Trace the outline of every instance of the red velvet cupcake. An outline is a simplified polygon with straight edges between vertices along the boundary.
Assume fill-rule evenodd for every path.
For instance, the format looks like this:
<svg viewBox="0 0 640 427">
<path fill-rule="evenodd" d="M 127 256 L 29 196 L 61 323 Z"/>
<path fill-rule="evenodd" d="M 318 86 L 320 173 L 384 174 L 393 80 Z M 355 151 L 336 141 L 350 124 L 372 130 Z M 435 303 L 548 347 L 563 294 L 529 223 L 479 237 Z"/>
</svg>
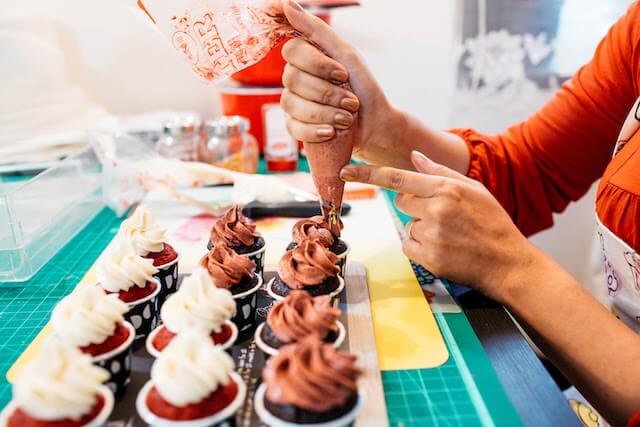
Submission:
<svg viewBox="0 0 640 427">
<path fill-rule="evenodd" d="M 177 335 L 191 329 L 199 329 L 209 334 L 213 343 L 225 350 L 231 347 L 239 334 L 236 325 L 229 320 L 236 314 L 236 304 L 229 290 L 215 287 L 207 271 L 202 268 L 197 268 L 192 275 L 184 279 L 181 289 L 167 300 L 160 313 L 163 324 L 157 328 L 148 336 L 146 344 L 147 351 L 156 358 L 170 343 Z"/>
<path fill-rule="evenodd" d="M 104 424 L 113 410 L 114 400 L 112 392 L 101 384 L 109 378 L 109 373 L 103 369 L 93 365 L 89 356 L 83 354 L 74 347 L 60 340 L 50 338 L 46 341 L 37 357 L 21 371 L 13 388 L 13 399 L 0 414 L 0 425 L 8 427 L 38 427 L 53 426 L 64 427 L 99 426 Z"/>
<path fill-rule="evenodd" d="M 123 240 L 132 247 L 133 251 L 140 256 L 152 260 L 153 264 L 158 270 L 153 276 L 160 282 L 161 290 L 158 299 L 158 308 L 161 308 L 166 298 L 177 290 L 178 280 L 178 264 L 179 256 L 175 249 L 165 240 L 166 231 L 158 226 L 151 213 L 142 206 L 138 206 L 132 215 L 121 224 L 117 238 Z"/>
<path fill-rule="evenodd" d="M 151 425 L 164 424 L 175 422 L 188 421 L 190 427 L 217 425 L 234 416 L 244 401 L 246 394 L 246 387 L 240 376 L 234 372 L 233 359 L 220 348 L 212 343 L 204 332 L 198 329 L 192 329 L 178 335 L 159 356 L 151 369 L 151 380 L 144 385 L 136 400 L 136 409 L 144 421 Z"/>
<path fill-rule="evenodd" d="M 130 381 L 131 351 L 133 341 L 135 337 L 135 331 L 132 325 L 123 318 L 129 307 L 114 294 L 107 295 L 100 287 L 81 285 L 69 295 L 59 302 L 52 313 L 51 322 L 55 335 L 61 340 L 77 348 L 82 352 L 91 356 L 93 363 L 109 371 L 111 376 L 110 381 L 106 384 L 114 393 L 118 397 L 123 395 Z"/>
</svg>

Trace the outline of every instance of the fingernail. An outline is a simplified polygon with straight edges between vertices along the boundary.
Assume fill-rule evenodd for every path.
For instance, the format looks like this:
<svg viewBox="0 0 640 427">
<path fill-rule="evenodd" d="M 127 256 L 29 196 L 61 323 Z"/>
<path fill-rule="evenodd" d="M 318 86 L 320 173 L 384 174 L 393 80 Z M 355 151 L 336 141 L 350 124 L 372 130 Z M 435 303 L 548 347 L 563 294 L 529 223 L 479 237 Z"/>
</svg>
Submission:
<svg viewBox="0 0 640 427">
<path fill-rule="evenodd" d="M 416 150 L 413 150 L 411 154 L 412 158 L 413 161 L 415 166 L 423 168 L 423 169 L 428 168 L 431 164 L 433 162 L 422 153 Z"/>
<path fill-rule="evenodd" d="M 353 181 L 357 177 L 357 173 L 354 168 L 353 168 L 349 166 L 346 166 L 341 170 L 340 175 L 341 179 L 345 181 Z"/>
<path fill-rule="evenodd" d="M 358 100 L 354 98 L 349 97 L 341 100 L 340 104 L 342 108 L 352 112 L 356 112 L 358 110 L 359 106 L 359 102 Z"/>
<path fill-rule="evenodd" d="M 337 124 L 345 126 L 351 126 L 353 123 L 353 116 L 350 114 L 336 113 L 334 117 L 334 122 Z"/>
<path fill-rule="evenodd" d="M 288 5 L 293 8 L 299 11 L 303 11 L 303 8 L 295 1 L 291 0 L 287 0 Z"/>
<path fill-rule="evenodd" d="M 330 76 L 333 81 L 339 83 L 343 83 L 347 81 L 348 79 L 348 75 L 346 71 L 342 70 L 335 70 L 333 71 L 332 71 Z"/>
<path fill-rule="evenodd" d="M 335 131 L 333 127 L 329 126 L 322 126 L 324 127 L 319 127 L 316 131 L 317 135 L 321 137 L 329 137 L 333 136 Z"/>
</svg>

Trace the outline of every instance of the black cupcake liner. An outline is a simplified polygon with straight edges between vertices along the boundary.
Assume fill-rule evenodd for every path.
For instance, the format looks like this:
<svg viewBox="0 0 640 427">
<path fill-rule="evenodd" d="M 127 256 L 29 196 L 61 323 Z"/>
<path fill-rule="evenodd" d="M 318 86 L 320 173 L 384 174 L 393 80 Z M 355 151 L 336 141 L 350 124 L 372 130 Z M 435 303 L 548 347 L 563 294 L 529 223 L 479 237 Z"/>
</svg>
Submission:
<svg viewBox="0 0 640 427">
<path fill-rule="evenodd" d="M 246 254 L 256 265 L 255 272 L 263 281 L 264 277 L 265 254 L 266 246 L 263 246 L 262 248 L 252 253 Z"/>
<path fill-rule="evenodd" d="M 161 289 L 157 299 L 157 312 L 159 313 L 163 305 L 167 298 L 178 290 L 178 277 L 179 273 L 178 266 L 179 255 L 175 260 L 170 263 L 158 267 L 159 270 L 153 277 L 159 281 Z"/>
<path fill-rule="evenodd" d="M 123 397 L 130 382 L 131 370 L 132 344 L 135 339 L 128 338 L 126 344 L 122 346 L 121 350 L 105 357 L 101 355 L 94 357 L 93 364 L 109 371 L 110 378 L 105 385 L 111 390 L 115 398 L 119 399 Z M 134 337 L 135 331 L 132 326 L 128 330 Z"/>
<path fill-rule="evenodd" d="M 255 331 L 257 324 L 256 316 L 257 308 L 257 294 L 263 282 L 262 281 L 261 275 L 257 275 L 258 279 L 256 286 L 248 291 L 238 295 L 232 295 L 236 303 L 236 313 L 231 320 L 238 327 L 238 335 L 237 342 L 242 342 L 252 337 Z"/>
<path fill-rule="evenodd" d="M 160 285 L 158 281 L 158 288 L 151 296 L 136 302 L 128 303 L 129 307 L 129 311 L 124 316 L 125 320 L 133 326 L 135 330 L 135 338 L 132 347 L 134 351 L 144 346 L 146 337 L 151 331 L 155 329 L 158 323 L 158 317 L 157 302 L 160 291 Z"/>
</svg>

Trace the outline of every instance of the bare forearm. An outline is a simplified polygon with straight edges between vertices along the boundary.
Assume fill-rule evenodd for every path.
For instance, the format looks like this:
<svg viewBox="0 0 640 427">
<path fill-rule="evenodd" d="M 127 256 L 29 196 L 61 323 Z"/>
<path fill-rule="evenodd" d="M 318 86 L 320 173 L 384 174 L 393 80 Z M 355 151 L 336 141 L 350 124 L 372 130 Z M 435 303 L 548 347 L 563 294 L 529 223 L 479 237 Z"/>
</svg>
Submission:
<svg viewBox="0 0 640 427">
<path fill-rule="evenodd" d="M 624 425 L 633 412 L 640 410 L 640 396 L 637 392 L 637 385 L 640 381 L 640 338 L 613 316 L 593 298 L 567 273 L 551 259 L 541 255 L 540 261 L 508 278 L 508 282 L 518 284 L 511 287 L 504 302 L 521 322 L 544 352 L 599 411 L 614 425 Z"/>
<path fill-rule="evenodd" d="M 417 150 L 435 161 L 466 175 L 469 165 L 469 151 L 463 140 L 456 135 L 446 132 L 434 130 L 408 114 L 394 109 L 396 128 L 392 130 L 386 129 L 380 130 L 388 134 L 388 141 L 383 144 L 376 144 L 370 147 L 366 146 L 356 154 L 361 159 L 373 164 L 384 166 L 389 166 L 409 170 L 415 170 L 410 158 L 412 150 Z"/>
</svg>

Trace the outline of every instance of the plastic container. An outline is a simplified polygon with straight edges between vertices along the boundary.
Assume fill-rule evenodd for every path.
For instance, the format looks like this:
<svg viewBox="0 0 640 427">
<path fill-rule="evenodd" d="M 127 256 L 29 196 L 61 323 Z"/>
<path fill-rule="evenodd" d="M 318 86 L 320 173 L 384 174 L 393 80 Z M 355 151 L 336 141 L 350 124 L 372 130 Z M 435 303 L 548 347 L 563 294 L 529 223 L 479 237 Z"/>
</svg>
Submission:
<svg viewBox="0 0 640 427">
<path fill-rule="evenodd" d="M 101 166 L 92 149 L 87 149 L 62 161 L 45 171 L 26 181 L 0 183 L 0 286 L 9 282 L 21 282 L 29 279 L 87 224 L 99 213 L 104 206 L 101 188 Z"/>
</svg>

